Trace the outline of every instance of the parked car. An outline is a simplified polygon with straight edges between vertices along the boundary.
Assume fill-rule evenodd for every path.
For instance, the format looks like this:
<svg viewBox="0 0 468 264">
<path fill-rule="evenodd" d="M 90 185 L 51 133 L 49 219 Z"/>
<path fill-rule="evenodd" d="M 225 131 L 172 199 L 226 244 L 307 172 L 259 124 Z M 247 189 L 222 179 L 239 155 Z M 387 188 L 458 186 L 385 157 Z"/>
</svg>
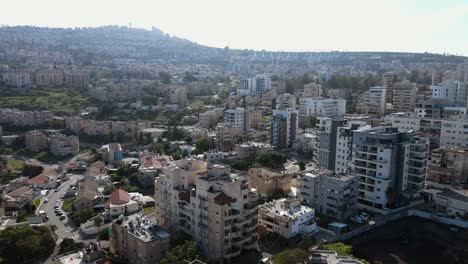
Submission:
<svg viewBox="0 0 468 264">
<path fill-rule="evenodd" d="M 62 214 L 59 218 L 59 220 L 65 220 L 66 217 L 63 215 Z"/>
<path fill-rule="evenodd" d="M 48 198 L 45 198 L 43 202 L 46 203 L 49 201 Z"/>
</svg>

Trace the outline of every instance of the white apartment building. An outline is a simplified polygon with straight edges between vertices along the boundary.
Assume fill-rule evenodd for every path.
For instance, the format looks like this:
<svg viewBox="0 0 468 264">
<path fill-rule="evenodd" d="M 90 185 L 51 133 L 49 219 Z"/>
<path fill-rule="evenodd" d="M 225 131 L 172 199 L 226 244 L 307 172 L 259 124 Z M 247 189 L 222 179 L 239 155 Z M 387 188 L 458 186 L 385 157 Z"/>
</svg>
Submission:
<svg viewBox="0 0 468 264">
<path fill-rule="evenodd" d="M 280 94 L 282 95 L 278 95 L 275 99 L 276 105 L 273 106 L 276 110 L 289 109 L 287 108 L 294 109 L 296 108 L 296 98 L 294 95 L 288 94 Z"/>
<path fill-rule="evenodd" d="M 360 101 L 358 106 L 362 114 L 383 115 L 386 110 L 386 103 L 387 87 L 376 86 L 374 87 L 370 87 L 368 91 L 367 91 L 361 96 Z"/>
<path fill-rule="evenodd" d="M 217 108 L 216 110 L 210 110 L 199 114 L 199 123 L 200 127 L 205 128 L 209 128 L 215 126 L 215 125 L 220 117 L 223 116 L 223 113 L 221 108 L 219 112 Z"/>
<path fill-rule="evenodd" d="M 441 121 L 442 123 L 440 134 L 440 147 L 453 148 L 464 148 L 468 147 L 468 117 L 464 116 L 466 117 L 461 118 L 457 118 L 445 119 Z"/>
<path fill-rule="evenodd" d="M 277 148 L 282 149 L 291 147 L 296 140 L 296 136 L 298 129 L 298 111 L 293 109 L 287 109 L 285 110 L 274 110 L 272 115 L 271 128 L 271 144 Z"/>
<path fill-rule="evenodd" d="M 360 177 L 360 182 L 358 198 L 359 206 L 368 210 L 384 214 L 388 213 L 389 208 L 401 205 L 403 198 L 402 194 L 409 195 L 423 189 L 427 171 L 428 145 L 428 139 L 420 137 L 415 133 L 405 132 L 398 132 L 398 128 L 395 128 L 383 126 L 356 130 L 353 134 L 353 166 L 352 170 L 353 174 Z"/>
<path fill-rule="evenodd" d="M 467 107 L 468 93 L 468 85 L 462 82 L 456 81 L 445 81 L 438 85 L 432 85 L 431 88 L 432 94 L 432 98 L 434 101 L 444 105 L 445 106 L 454 106 Z"/>
<path fill-rule="evenodd" d="M 4 81 L 7 86 L 18 87 L 28 87 L 32 85 L 32 70 L 14 70 L 2 74 L 3 81 Z"/>
<path fill-rule="evenodd" d="M 247 128 L 247 123 L 246 125 L 247 119 L 247 112 L 244 108 L 240 107 L 239 107 L 235 109 L 228 109 L 224 111 L 224 124 L 229 127 L 241 128 L 244 132 Z"/>
<path fill-rule="evenodd" d="M 317 227 L 315 221 L 315 209 L 302 205 L 298 199 L 291 199 L 281 198 L 283 199 L 274 200 L 259 207 L 258 222 L 259 229 L 265 230 L 268 232 L 276 233 L 285 238 L 288 239 L 297 235 L 302 234 L 310 235 L 317 231 Z"/>
<path fill-rule="evenodd" d="M 312 83 L 304 84 L 304 88 L 303 97 L 310 98 L 308 97 L 312 98 L 321 97 L 322 95 L 323 90 L 322 89 L 321 84 L 320 84 L 313 82 Z"/>
<path fill-rule="evenodd" d="M 371 126 L 362 121 L 348 121 L 348 123 L 344 126 L 337 127 L 336 138 L 335 163 L 334 171 L 337 173 L 342 173 L 349 172 L 351 168 L 350 166 L 352 161 L 352 149 L 353 131 L 358 130 L 356 129 L 370 128 Z"/>
<path fill-rule="evenodd" d="M 342 99 L 337 99 L 315 98 L 299 98 L 299 112 L 300 116 L 307 116 L 330 117 L 335 117 L 344 116 L 346 112 L 346 100 Z"/>
<path fill-rule="evenodd" d="M 180 231 L 189 235 L 198 243 L 205 256 L 211 259 L 222 260 L 228 260 L 240 254 L 242 250 L 256 249 L 257 202 L 258 196 L 255 190 L 250 187 L 247 175 L 239 175 L 232 173 L 229 166 L 217 164 L 209 165 L 199 160 L 185 159 L 163 169 L 163 174 L 158 177 L 155 182 L 156 212 L 156 222 L 162 225 L 172 232 Z"/>
<path fill-rule="evenodd" d="M 68 136 L 61 134 L 54 134 L 49 137 L 50 143 L 50 151 L 55 155 L 60 156 L 75 155 L 79 153 L 79 140 L 77 136 Z"/>
<path fill-rule="evenodd" d="M 414 112 L 402 112 L 400 113 L 396 113 L 390 114 L 385 116 L 384 119 L 385 124 L 391 125 L 393 127 L 398 127 L 400 130 L 405 131 L 420 131 L 421 129 L 421 122 L 422 118 L 421 118 Z"/>
<path fill-rule="evenodd" d="M 358 198 L 359 177 L 354 175 L 343 173 L 337 173 L 327 170 L 317 170 L 298 176 L 298 195 L 301 201 L 313 208 L 318 212 L 341 220 L 354 216 L 357 212 L 358 206 Z"/>
<path fill-rule="evenodd" d="M 271 80 L 269 76 L 265 74 L 261 75 L 257 75 L 256 77 L 252 78 L 242 78 L 240 81 L 239 93 L 242 95 L 247 95 L 258 94 L 260 95 L 270 90 L 271 88 Z"/>
</svg>

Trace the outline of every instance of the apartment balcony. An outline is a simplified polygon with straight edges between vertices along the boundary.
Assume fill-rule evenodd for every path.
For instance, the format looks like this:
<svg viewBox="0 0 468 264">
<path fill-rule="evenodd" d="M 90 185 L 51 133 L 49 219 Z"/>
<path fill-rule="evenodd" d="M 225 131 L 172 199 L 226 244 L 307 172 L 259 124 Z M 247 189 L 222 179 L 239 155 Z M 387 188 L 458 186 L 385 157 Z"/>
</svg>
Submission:
<svg viewBox="0 0 468 264">
<path fill-rule="evenodd" d="M 256 249 L 257 247 L 257 241 L 254 239 L 252 239 L 248 241 L 243 245 L 244 250 L 245 249 Z"/>
<path fill-rule="evenodd" d="M 237 256 L 240 255 L 241 251 L 241 248 L 236 246 L 233 246 L 225 250 L 224 253 L 224 258 L 232 258 Z"/>
<path fill-rule="evenodd" d="M 232 243 L 236 246 L 237 246 L 241 247 L 243 244 L 251 239 L 251 234 L 242 234 L 245 236 L 238 238 L 234 238 L 232 241 Z"/>
</svg>

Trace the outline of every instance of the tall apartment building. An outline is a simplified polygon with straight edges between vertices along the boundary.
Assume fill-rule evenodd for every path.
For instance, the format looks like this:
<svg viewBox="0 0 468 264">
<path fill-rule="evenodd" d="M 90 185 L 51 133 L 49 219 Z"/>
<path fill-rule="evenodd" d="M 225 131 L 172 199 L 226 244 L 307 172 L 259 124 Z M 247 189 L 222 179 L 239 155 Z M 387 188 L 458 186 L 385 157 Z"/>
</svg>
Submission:
<svg viewBox="0 0 468 264">
<path fill-rule="evenodd" d="M 371 211 L 382 213 L 388 213 L 389 208 L 405 204 L 404 198 L 422 189 L 423 189 L 426 176 L 428 153 L 428 139 L 420 137 L 418 134 L 409 132 L 399 132 L 397 128 L 383 126 L 381 127 L 367 128 L 354 131 L 353 140 L 353 173 L 360 177 L 360 182 L 358 200 L 360 206 Z"/>
<path fill-rule="evenodd" d="M 228 150 L 233 149 L 234 145 L 238 143 L 240 139 L 243 134 L 243 131 L 241 127 L 235 127 L 227 126 L 226 124 L 222 123 L 218 123 L 215 129 L 216 141 L 217 146 L 221 149 Z"/>
<path fill-rule="evenodd" d="M 64 76 L 65 80 L 65 84 L 69 87 L 74 88 L 87 88 L 89 84 L 90 79 L 90 75 L 89 72 L 85 71 L 77 70 L 71 70 L 69 71 L 65 71 Z"/>
<path fill-rule="evenodd" d="M 34 152 L 38 152 L 44 149 L 47 149 L 48 147 L 46 134 L 40 131 L 36 130 L 32 131 L 29 131 L 25 133 L 25 140 L 26 148 L 31 151 Z"/>
<path fill-rule="evenodd" d="M 350 165 L 352 161 L 352 147 L 353 131 L 364 128 L 370 128 L 371 126 L 362 121 L 348 121 L 348 123 L 344 126 L 337 127 L 336 138 L 335 160 L 335 164 L 334 171 L 338 173 L 342 173 L 349 172 L 351 168 Z"/>
<path fill-rule="evenodd" d="M 301 117 L 304 116 L 329 117 L 338 117 L 346 115 L 346 100 L 342 99 L 336 99 L 314 98 L 299 98 L 299 113 Z"/>
<path fill-rule="evenodd" d="M 271 88 L 271 80 L 269 76 L 265 74 L 261 75 L 257 75 L 256 77 L 252 78 L 242 78 L 240 81 L 239 93 L 243 95 L 247 95 L 256 94 L 260 95 L 270 90 Z"/>
<path fill-rule="evenodd" d="M 272 201 L 264 204 L 259 207 L 258 224 L 259 230 L 263 230 L 267 232 L 278 234 L 284 238 L 288 239 L 300 234 L 310 235 L 317 231 L 317 227 L 315 221 L 315 209 L 302 205 L 299 200 L 290 198 L 289 199 L 283 198 L 281 199 Z"/>
<path fill-rule="evenodd" d="M 207 165 L 203 161 L 189 160 L 182 160 L 176 164 L 163 168 L 163 174 L 156 179 L 155 186 L 156 208 L 156 222 L 162 225 L 173 232 L 182 232 L 191 236 L 199 245 L 205 256 L 211 259 L 228 260 L 240 254 L 242 250 L 256 248 L 257 201 L 258 196 L 255 190 L 251 188 L 247 175 L 243 176 L 232 173 L 229 166 L 217 164 Z"/>
<path fill-rule="evenodd" d="M 343 119 L 335 119 L 324 117 L 318 117 L 317 120 L 317 133 L 318 137 L 317 154 L 317 159 L 319 168 L 335 171 L 336 145 L 337 147 L 337 128 L 345 125 L 347 121 Z"/>
<path fill-rule="evenodd" d="M 291 188 L 291 182 L 293 175 L 281 172 L 277 172 L 264 168 L 252 168 L 248 170 L 250 178 L 251 186 L 256 189 L 258 194 L 263 197 L 268 197 L 280 191 L 284 194 L 289 193 Z"/>
<path fill-rule="evenodd" d="M 53 118 L 53 113 L 50 111 L 22 111 L 15 109 L 4 108 L 0 110 L 0 123 L 10 123 L 16 126 L 37 126 L 51 122 Z"/>
<path fill-rule="evenodd" d="M 445 81 L 438 85 L 431 85 L 432 98 L 436 103 L 442 106 L 452 106 L 467 107 L 468 95 L 468 84 L 462 82 L 456 81 Z"/>
<path fill-rule="evenodd" d="M 360 101 L 358 106 L 362 114 L 381 115 L 385 114 L 386 108 L 387 88 L 380 86 L 373 86 L 375 87 L 370 87 L 368 91 L 367 91 L 361 96 Z"/>
<path fill-rule="evenodd" d="M 53 69 L 51 70 L 37 70 L 35 74 L 35 82 L 37 86 L 42 87 L 53 87 L 62 86 L 64 83 L 64 74 L 63 70 Z"/>
<path fill-rule="evenodd" d="M 230 127 L 241 128 L 244 132 L 247 128 L 247 112 L 244 108 L 240 107 L 239 107 L 235 109 L 228 109 L 224 111 L 224 124 Z"/>
<path fill-rule="evenodd" d="M 112 223 L 112 227 L 110 234 L 109 248 L 111 253 L 122 257 L 128 261 L 128 263 L 149 264 L 159 263 L 159 262 L 169 250 L 170 246 L 170 235 L 160 226 L 152 222 L 144 216 L 138 215 L 125 216 L 121 215 L 117 220 Z"/>
<path fill-rule="evenodd" d="M 342 220 L 353 216 L 357 213 L 358 205 L 358 198 L 359 177 L 357 176 L 345 173 L 337 173 L 327 170 L 317 170 L 315 171 L 298 176 L 298 195 L 302 202 L 311 207 L 315 208 L 316 212 L 330 216 L 337 219 Z"/>
<path fill-rule="evenodd" d="M 79 140 L 77 136 L 68 136 L 61 134 L 54 134 L 49 137 L 50 143 L 50 151 L 55 155 L 60 156 L 75 155 L 79 153 Z"/>
<path fill-rule="evenodd" d="M 2 74 L 2 78 L 4 83 L 8 86 L 15 87 L 28 87 L 32 85 L 33 84 L 32 79 L 32 70 L 13 70 Z"/>
<path fill-rule="evenodd" d="M 441 121 L 440 142 L 440 147 L 453 148 L 468 148 L 468 115 L 463 117 L 459 118 L 454 117 L 449 119 L 444 119 Z"/>
<path fill-rule="evenodd" d="M 448 149 L 440 148 L 431 151 L 431 159 L 428 168 L 428 179 L 435 182 L 446 184 L 468 184 L 468 148 L 462 149 Z"/>
<path fill-rule="evenodd" d="M 249 109 L 247 113 L 247 129 L 258 129 L 261 127 L 262 123 L 262 114 L 261 110 L 251 109 Z"/>
<path fill-rule="evenodd" d="M 417 84 L 408 82 L 393 83 L 393 99 L 392 97 L 393 110 L 396 112 L 409 112 L 414 111 L 415 107 L 416 94 L 417 88 Z"/>
<path fill-rule="evenodd" d="M 296 140 L 296 136 L 298 128 L 298 111 L 291 109 L 284 110 L 274 110 L 272 115 L 271 128 L 271 144 L 279 149 L 290 148 Z"/>
</svg>

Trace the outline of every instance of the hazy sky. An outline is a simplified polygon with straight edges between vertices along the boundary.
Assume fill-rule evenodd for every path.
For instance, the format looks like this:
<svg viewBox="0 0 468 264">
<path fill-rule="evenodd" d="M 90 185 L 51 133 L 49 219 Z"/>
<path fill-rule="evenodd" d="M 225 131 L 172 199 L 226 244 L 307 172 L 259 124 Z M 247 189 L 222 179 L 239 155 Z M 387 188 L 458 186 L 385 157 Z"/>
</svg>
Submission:
<svg viewBox="0 0 468 264">
<path fill-rule="evenodd" d="M 276 50 L 302 50 L 399 51 L 430 52 L 459 54 L 468 55 L 468 0 L 282 0 L 135 0 L 0 0 L 0 24 L 17 25 L 31 25 L 61 27 L 72 27 L 114 25 L 128 25 L 130 21 L 133 27 L 148 28 L 155 26 L 168 33 L 210 46 L 222 47 Z"/>
</svg>

